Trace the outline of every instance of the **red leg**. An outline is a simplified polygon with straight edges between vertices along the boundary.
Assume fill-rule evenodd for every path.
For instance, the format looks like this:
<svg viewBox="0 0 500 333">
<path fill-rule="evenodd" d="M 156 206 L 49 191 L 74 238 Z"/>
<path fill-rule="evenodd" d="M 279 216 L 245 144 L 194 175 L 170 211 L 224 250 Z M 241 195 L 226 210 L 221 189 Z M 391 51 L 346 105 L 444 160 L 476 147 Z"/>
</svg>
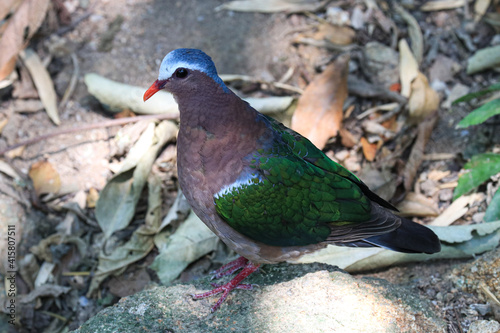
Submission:
<svg viewBox="0 0 500 333">
<path fill-rule="evenodd" d="M 240 257 L 224 265 L 218 269 L 211 273 L 215 275 L 213 275 L 212 279 L 218 279 L 224 276 L 230 275 L 239 269 L 245 267 L 249 260 L 245 258 L 240 256 Z"/>
<path fill-rule="evenodd" d="M 248 290 L 254 290 L 252 289 L 258 285 L 252 284 L 240 284 L 236 286 L 235 289 Z M 211 286 L 215 288 L 222 286 L 221 284 L 211 283 L 210 284 Z"/>
<path fill-rule="evenodd" d="M 205 293 L 192 295 L 193 299 L 199 299 L 204 298 L 223 293 L 221 297 L 211 309 L 211 313 L 215 312 L 226 299 L 229 294 L 233 289 L 237 289 L 241 282 L 252 273 L 258 269 L 259 265 L 256 265 L 246 259 L 247 262 L 242 271 L 235 277 L 229 282 L 210 291 Z M 243 284 L 240 289 L 249 289 L 252 288 L 248 285 Z"/>
</svg>

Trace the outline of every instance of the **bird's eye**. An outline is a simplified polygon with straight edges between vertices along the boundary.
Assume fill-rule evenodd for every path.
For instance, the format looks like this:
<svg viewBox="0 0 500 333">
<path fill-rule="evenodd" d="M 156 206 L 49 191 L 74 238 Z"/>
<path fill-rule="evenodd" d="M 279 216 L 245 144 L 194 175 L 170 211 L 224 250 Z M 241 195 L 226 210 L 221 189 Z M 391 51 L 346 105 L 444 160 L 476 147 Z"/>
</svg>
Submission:
<svg viewBox="0 0 500 333">
<path fill-rule="evenodd" d="M 178 78 L 185 78 L 188 74 L 188 73 L 187 69 L 183 68 L 178 68 L 175 72 L 175 76 Z"/>
</svg>

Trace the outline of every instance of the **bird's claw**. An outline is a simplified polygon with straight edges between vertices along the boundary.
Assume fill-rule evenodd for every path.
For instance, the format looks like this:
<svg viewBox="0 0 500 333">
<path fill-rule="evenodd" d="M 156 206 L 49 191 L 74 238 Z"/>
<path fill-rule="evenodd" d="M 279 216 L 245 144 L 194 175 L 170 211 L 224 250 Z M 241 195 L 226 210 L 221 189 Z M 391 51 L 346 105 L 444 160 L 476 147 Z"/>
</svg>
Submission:
<svg viewBox="0 0 500 333">
<path fill-rule="evenodd" d="M 222 285 L 211 283 L 214 288 L 213 290 L 199 294 L 191 294 L 191 297 L 195 300 L 213 296 L 222 293 L 222 295 L 216 303 L 211 309 L 211 313 L 215 312 L 226 299 L 230 292 L 234 289 L 252 290 L 257 285 L 247 284 L 240 284 L 244 279 L 253 272 L 257 270 L 259 266 L 250 262 L 245 258 L 241 257 L 236 260 L 218 269 L 215 274 L 219 277 L 228 275 L 240 268 L 244 269 L 235 276 L 232 280 L 227 283 Z"/>
<path fill-rule="evenodd" d="M 239 284 L 233 289 L 248 290 L 252 290 L 259 286 L 256 284 Z M 221 284 L 211 283 L 210 283 L 212 287 L 217 288 L 222 286 Z"/>
</svg>

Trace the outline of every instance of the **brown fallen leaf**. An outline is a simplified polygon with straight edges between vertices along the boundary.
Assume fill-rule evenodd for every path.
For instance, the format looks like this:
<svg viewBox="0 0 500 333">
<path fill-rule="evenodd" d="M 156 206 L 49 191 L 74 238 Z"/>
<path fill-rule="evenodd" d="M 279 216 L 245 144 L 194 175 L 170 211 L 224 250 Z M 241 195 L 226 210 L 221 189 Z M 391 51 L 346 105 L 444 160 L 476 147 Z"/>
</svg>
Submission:
<svg viewBox="0 0 500 333">
<path fill-rule="evenodd" d="M 28 70 L 23 65 L 19 69 L 20 76 L 19 80 L 14 81 L 13 85 L 13 89 L 12 96 L 16 99 L 39 99 L 39 95 L 35 87 L 30 74 Z"/>
<path fill-rule="evenodd" d="M 439 108 L 439 96 L 436 91 L 430 87 L 427 77 L 419 71 L 418 64 L 405 39 L 399 41 L 400 61 L 401 96 L 409 97 L 408 106 L 411 120 L 415 122 L 421 121 L 428 115 Z"/>
<path fill-rule="evenodd" d="M 13 65 L 18 54 L 27 44 L 29 40 L 37 30 L 44 20 L 49 3 L 49 0 L 24 0 L 15 11 L 10 18 L 3 24 L 7 25 L 0 39 L 0 65 L 0 74 L 4 75 L 0 77 L 2 81 L 6 76 L 10 74 L 9 69 L 14 69 Z M 9 13 L 11 6 L 16 6 L 16 1 L 2 1 L 2 13 Z M 0 17 L 1 20 L 5 17 Z"/>
<path fill-rule="evenodd" d="M 341 26 L 333 25 L 329 23 L 323 23 L 318 26 L 318 31 L 313 34 L 312 38 L 319 40 L 328 40 L 334 44 L 343 45 L 348 45 L 352 43 L 356 35 L 355 31 L 351 28 L 346 26 Z"/>
<path fill-rule="evenodd" d="M 421 11 L 435 11 L 451 9 L 462 7 L 466 4 L 466 0 L 441 0 L 435 1 L 430 0 L 432 1 L 428 1 L 423 5 L 420 8 Z"/>
<path fill-rule="evenodd" d="M 437 111 L 426 118 L 418 127 L 418 131 L 417 138 L 413 146 L 409 157 L 404 169 L 403 174 L 404 183 L 404 188 L 406 192 L 410 191 L 413 185 L 414 180 L 419 167 L 423 160 L 424 155 L 425 147 L 431 135 L 438 118 Z"/>
<path fill-rule="evenodd" d="M 409 113 L 410 117 L 413 122 L 420 122 L 427 116 L 431 113 L 437 110 L 439 106 L 439 96 L 437 92 L 429 86 L 429 83 L 427 79 L 423 74 L 419 72 L 417 76 L 411 84 L 411 94 L 408 103 Z"/>
<path fill-rule="evenodd" d="M 347 87 L 348 65 L 350 58 L 348 54 L 344 54 L 339 57 L 308 85 L 298 102 L 297 108 L 292 118 L 292 129 L 307 137 L 318 147 L 322 149 L 329 138 L 336 136 L 342 124 L 343 114 L 343 106 L 344 102 L 347 97 Z"/>
<path fill-rule="evenodd" d="M 0 19 L 6 18 L 6 16 L 16 11 L 22 2 L 21 0 L 3 0 L 0 4 Z M 4 30 L 0 30 L 1 33 Z"/>
<path fill-rule="evenodd" d="M 400 215 L 405 216 L 427 217 L 432 216 L 439 216 L 439 211 L 434 200 L 430 199 L 423 195 L 412 192 L 409 192 L 406 196 L 404 200 L 397 205 L 398 210 L 400 211 Z"/>
<path fill-rule="evenodd" d="M 15 159 L 13 158 L 20 157 L 23 153 L 24 151 L 26 146 L 20 146 L 20 147 L 13 149 L 12 149 L 5 153 L 5 157 L 6 156 L 10 159 Z"/>
<path fill-rule="evenodd" d="M 365 137 L 361 137 L 360 141 L 362 146 L 362 150 L 365 157 L 368 161 L 372 162 L 375 158 L 378 146 L 377 143 L 370 143 Z"/>
<path fill-rule="evenodd" d="M 7 124 L 8 124 L 9 118 L 5 117 L 5 118 L 0 119 L 0 135 L 2 131 Z"/>
<path fill-rule="evenodd" d="M 90 188 L 86 199 L 86 206 L 89 208 L 95 208 L 97 202 L 99 197 L 99 195 L 98 191 L 94 188 Z"/>
<path fill-rule="evenodd" d="M 389 168 L 383 166 L 380 170 L 371 163 L 364 163 L 363 167 L 358 173 L 358 177 L 373 191 L 382 198 L 389 201 L 394 197 L 395 191 L 397 186 L 396 177 Z M 344 161 L 344 165 L 349 166 Z"/>
<path fill-rule="evenodd" d="M 38 56 L 32 49 L 28 48 L 21 52 L 20 55 L 25 65 L 30 73 L 44 107 L 49 117 L 56 125 L 60 124 L 57 105 L 57 96 L 55 91 L 54 84 L 47 70 Z"/>
<path fill-rule="evenodd" d="M 399 42 L 400 62 L 400 71 L 401 91 L 401 95 L 405 97 L 410 97 L 411 93 L 411 84 L 416 77 L 417 77 L 419 72 L 418 67 L 418 63 L 410 49 L 405 39 L 401 39 Z"/>
<path fill-rule="evenodd" d="M 474 9 L 475 15 L 474 20 L 476 23 L 480 21 L 483 16 L 486 12 L 489 6 L 490 6 L 491 0 L 476 0 L 474 4 Z"/>
<path fill-rule="evenodd" d="M 451 173 L 451 171 L 449 170 L 443 171 L 434 169 L 430 171 L 428 175 L 428 179 L 430 179 L 434 181 L 439 181 L 445 177 L 449 176 Z"/>
<path fill-rule="evenodd" d="M 468 206 L 476 201 L 478 197 L 478 192 L 470 195 L 464 195 L 460 197 L 456 200 L 441 213 L 437 218 L 432 221 L 429 225 L 438 226 L 448 226 L 452 224 L 457 220 L 467 213 L 468 209 Z"/>
<path fill-rule="evenodd" d="M 58 173 L 51 164 L 47 161 L 39 161 L 32 165 L 29 172 L 29 176 L 32 180 L 35 191 L 38 197 L 42 194 L 57 194 L 61 187 L 61 181 Z"/>
<path fill-rule="evenodd" d="M 329 1 L 319 1 L 297 0 L 237 0 L 227 2 L 215 8 L 216 11 L 225 10 L 248 12 L 272 13 L 284 11 L 289 13 L 296 12 L 301 12 L 305 11 L 314 12 L 324 7 Z"/>
<path fill-rule="evenodd" d="M 416 19 L 407 11 L 400 5 L 395 1 L 394 6 L 395 12 L 401 16 L 408 26 L 408 33 L 411 43 L 412 47 L 412 51 L 418 63 L 422 63 L 424 48 L 424 42 L 422 32 L 420 27 Z"/>
<path fill-rule="evenodd" d="M 358 140 L 354 134 L 353 134 L 348 130 L 344 128 L 342 128 L 339 130 L 339 134 L 341 138 L 341 142 L 343 146 L 348 148 L 352 148 L 355 146 L 358 141 Z"/>
</svg>

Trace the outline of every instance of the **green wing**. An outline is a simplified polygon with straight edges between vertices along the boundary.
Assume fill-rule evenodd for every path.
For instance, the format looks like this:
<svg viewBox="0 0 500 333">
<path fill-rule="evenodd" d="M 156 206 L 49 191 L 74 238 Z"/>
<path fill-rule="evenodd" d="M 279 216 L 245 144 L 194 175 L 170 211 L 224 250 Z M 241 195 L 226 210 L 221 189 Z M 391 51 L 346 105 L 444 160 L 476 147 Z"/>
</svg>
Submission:
<svg viewBox="0 0 500 333">
<path fill-rule="evenodd" d="M 349 233 L 359 225 L 371 220 L 371 204 L 370 199 L 359 185 L 361 181 L 346 169 L 328 158 L 308 140 L 271 119 L 270 124 L 278 134 L 271 147 L 259 150 L 249 157 L 249 169 L 235 184 L 220 191 L 214 198 L 217 212 L 229 225 L 242 234 L 269 245 L 284 246 L 307 245 L 328 240 L 332 234 L 332 230 L 338 229 L 337 234 Z"/>
</svg>

